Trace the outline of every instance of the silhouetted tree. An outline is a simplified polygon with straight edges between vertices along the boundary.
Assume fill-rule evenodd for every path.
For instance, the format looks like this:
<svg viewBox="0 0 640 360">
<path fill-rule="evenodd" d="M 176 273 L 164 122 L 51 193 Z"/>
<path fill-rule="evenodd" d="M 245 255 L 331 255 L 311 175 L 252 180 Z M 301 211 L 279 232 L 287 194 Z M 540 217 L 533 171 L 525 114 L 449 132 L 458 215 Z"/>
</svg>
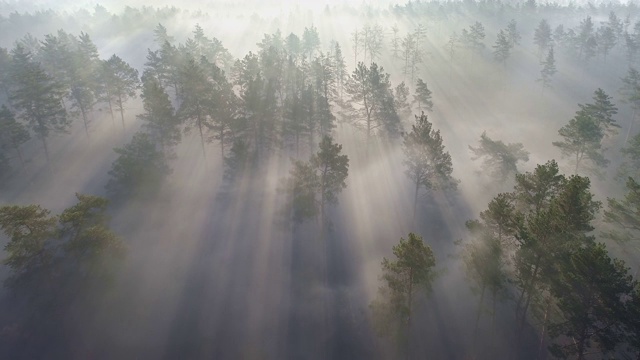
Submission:
<svg viewBox="0 0 640 360">
<path fill-rule="evenodd" d="M 415 92 L 413 103 L 417 103 L 419 111 L 423 111 L 423 106 L 426 111 L 433 111 L 433 103 L 431 97 L 432 92 L 429 90 L 427 85 L 422 79 L 418 78 L 416 85 L 416 94 Z"/>
<path fill-rule="evenodd" d="M 507 35 L 504 30 L 500 30 L 497 36 L 496 42 L 493 46 L 494 52 L 493 50 L 494 59 L 499 62 L 506 66 L 506 62 L 510 55 L 510 52 L 513 46 Z"/>
<path fill-rule="evenodd" d="M 393 337 L 399 346 L 404 342 L 402 351 L 406 358 L 410 358 L 410 337 L 412 325 L 412 318 L 413 310 L 416 305 L 416 298 L 419 293 L 429 293 L 436 274 L 434 268 L 436 264 L 435 258 L 430 247 L 424 244 L 422 237 L 410 232 L 407 239 L 401 238 L 399 243 L 393 247 L 394 259 L 383 258 L 382 265 L 382 275 L 379 279 L 382 283 L 374 300 L 370 305 L 373 314 L 374 324 L 379 335 Z"/>
<path fill-rule="evenodd" d="M 500 140 L 493 140 L 483 132 L 479 141 L 479 146 L 476 148 L 469 146 L 469 148 L 474 155 L 473 160 L 483 159 L 483 170 L 488 172 L 492 179 L 501 184 L 518 173 L 517 163 L 521 161 L 526 163 L 529 159 L 529 152 L 525 150 L 521 143 L 512 143 L 506 144 Z"/>
<path fill-rule="evenodd" d="M 544 88 L 551 88 L 551 82 L 553 77 L 557 71 L 555 65 L 554 48 L 551 46 L 545 60 L 540 63 L 542 67 L 541 72 L 541 78 L 537 79 L 542 83 L 542 92 L 544 93 Z"/>
<path fill-rule="evenodd" d="M 138 118 L 144 121 L 143 127 L 148 131 L 152 138 L 159 146 L 165 158 L 169 157 L 171 147 L 177 145 L 181 139 L 181 135 L 178 118 L 176 117 L 168 95 L 157 78 L 143 74 L 142 92 L 141 96 L 145 113 L 138 115 Z"/>
<path fill-rule="evenodd" d="M 0 150 L 7 160 L 6 154 L 8 150 L 15 151 L 21 164 L 24 165 L 24 161 L 20 149 L 21 145 L 30 139 L 30 134 L 23 124 L 19 123 L 15 118 L 13 113 L 3 104 L 0 108 Z"/>
<path fill-rule="evenodd" d="M 17 117 L 27 123 L 30 128 L 42 142 L 47 162 L 49 162 L 49 154 L 47 139 L 51 132 L 65 132 L 70 125 L 66 111 L 61 103 L 64 96 L 64 90 L 61 85 L 45 73 L 41 67 L 31 59 L 31 55 L 21 45 L 17 45 L 12 51 L 13 60 L 12 73 L 12 94 L 10 99 L 17 112 Z"/>
<path fill-rule="evenodd" d="M 574 118 L 570 120 L 568 124 L 561 128 L 558 132 L 563 139 L 562 141 L 556 141 L 552 144 L 559 148 L 565 157 L 572 157 L 575 164 L 574 174 L 585 170 L 599 175 L 599 168 L 606 167 L 609 162 L 604 156 L 601 144 L 604 135 L 604 131 L 601 127 L 599 121 L 595 118 L 586 113 L 578 112 Z"/>
<path fill-rule="evenodd" d="M 114 151 L 118 154 L 118 158 L 114 162 L 109 172 L 110 178 L 106 186 L 107 191 L 111 194 L 116 196 L 125 197 L 132 195 L 152 195 L 159 187 L 166 176 L 170 173 L 170 169 L 166 163 L 164 155 L 156 149 L 155 145 L 147 134 L 143 133 L 136 133 L 133 137 L 131 141 L 122 148 L 115 148 Z"/>
<path fill-rule="evenodd" d="M 407 168 L 405 172 L 415 185 L 415 190 L 413 212 L 415 217 L 420 188 L 423 187 L 428 191 L 433 190 L 440 190 L 455 189 L 457 186 L 457 181 L 452 176 L 453 167 L 451 157 L 449 153 L 444 151 L 444 147 L 440 131 L 432 129 L 432 123 L 428 121 L 427 117 L 423 112 L 420 117 L 416 116 L 416 124 L 412 126 L 412 131 L 404 136 L 403 150 L 405 155 L 404 163 Z"/>
<path fill-rule="evenodd" d="M 114 121 L 113 108 L 115 104 L 116 110 L 120 112 L 123 130 L 125 127 L 124 111 L 125 107 L 124 104 L 130 99 L 136 98 L 136 92 L 139 87 L 140 81 L 138 77 L 138 71 L 122 60 L 121 58 L 114 54 L 107 60 L 102 63 L 102 69 L 101 78 L 103 99 L 108 103 L 110 114 Z"/>
<path fill-rule="evenodd" d="M 550 26 L 546 19 L 540 20 L 540 22 L 534 33 L 534 44 L 538 46 L 538 52 L 540 58 L 545 50 L 546 51 L 552 44 L 553 40 Z"/>
</svg>

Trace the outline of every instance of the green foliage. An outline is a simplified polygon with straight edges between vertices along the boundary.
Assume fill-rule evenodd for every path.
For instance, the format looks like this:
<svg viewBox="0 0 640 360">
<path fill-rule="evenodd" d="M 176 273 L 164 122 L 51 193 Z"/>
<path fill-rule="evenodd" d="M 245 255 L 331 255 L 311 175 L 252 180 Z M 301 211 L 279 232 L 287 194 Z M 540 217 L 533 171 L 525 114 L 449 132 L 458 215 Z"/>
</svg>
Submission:
<svg viewBox="0 0 640 360">
<path fill-rule="evenodd" d="M 553 47 L 550 47 L 547 55 L 544 61 L 543 60 L 540 64 L 542 68 L 541 71 L 541 78 L 537 80 L 542 83 L 543 89 L 547 88 L 551 88 L 551 82 L 552 78 L 555 74 L 557 72 L 555 64 L 554 49 Z"/>
<path fill-rule="evenodd" d="M 368 68 L 364 63 L 360 62 L 347 82 L 346 91 L 349 96 L 349 102 L 356 105 L 355 112 L 357 114 L 354 122 L 356 126 L 364 127 L 367 137 L 367 145 L 377 129 L 381 127 L 386 130 L 386 134 L 389 135 L 399 127 L 399 120 L 393 102 L 393 93 L 388 73 L 385 73 L 383 68 L 374 63 Z"/>
<path fill-rule="evenodd" d="M 104 198 L 80 194 L 76 194 L 78 203 L 66 209 L 58 216 L 51 216 L 49 211 L 37 205 L 21 206 L 5 206 L 0 208 L 0 229 L 10 238 L 5 248 L 7 256 L 2 262 L 10 268 L 11 274 L 6 284 L 16 289 L 54 288 L 54 284 L 62 282 L 69 283 L 73 279 L 89 278 L 94 279 L 105 279 L 112 275 L 114 269 L 111 265 L 112 260 L 122 257 L 125 250 L 124 244 L 108 227 L 108 219 L 106 212 L 108 201 Z"/>
<path fill-rule="evenodd" d="M 579 104 L 580 110 L 576 113 L 590 116 L 596 120 L 607 136 L 608 135 L 615 135 L 616 129 L 620 127 L 616 122 L 613 116 L 617 114 L 618 110 L 616 106 L 612 102 L 612 96 L 607 95 L 600 87 L 594 92 L 593 101 L 594 102 L 586 104 Z"/>
<path fill-rule="evenodd" d="M 627 193 L 623 199 L 619 200 L 611 198 L 606 199 L 608 207 L 604 212 L 604 221 L 612 225 L 613 228 L 603 234 L 604 236 L 619 242 L 623 243 L 640 240 L 640 185 L 633 178 L 629 177 L 626 184 L 627 189 Z"/>
<path fill-rule="evenodd" d="M 394 259 L 383 258 L 381 265 L 382 273 L 380 280 L 381 284 L 376 298 L 370 305 L 373 315 L 374 326 L 380 336 L 388 336 L 399 342 L 404 339 L 406 343 L 406 352 L 409 347 L 408 339 L 411 329 L 412 311 L 416 304 L 416 295 L 421 292 L 429 293 L 436 275 L 434 268 L 436 264 L 435 258 L 430 247 L 426 245 L 421 237 L 410 232 L 407 239 L 401 238 L 399 243 L 393 247 Z"/>
<path fill-rule="evenodd" d="M 495 45 L 493 45 L 494 52 L 493 50 L 494 59 L 499 62 L 503 63 L 504 66 L 506 66 L 506 62 L 510 55 L 511 50 L 513 46 L 508 36 L 508 33 L 501 29 L 498 33 Z"/>
<path fill-rule="evenodd" d="M 549 24 L 546 19 L 540 21 L 534 33 L 534 42 L 538 47 L 540 56 L 545 51 L 552 45 L 553 41 L 551 28 Z"/>
<path fill-rule="evenodd" d="M 499 140 L 493 140 L 486 135 L 484 131 L 480 139 L 478 148 L 468 146 L 474 156 L 473 160 L 483 159 L 483 169 L 489 173 L 490 177 L 502 184 L 518 172 L 517 163 L 521 161 L 526 163 L 529 159 L 529 152 L 525 150 L 521 143 L 514 143 L 506 144 Z"/>
<path fill-rule="evenodd" d="M 347 155 L 341 154 L 342 146 L 334 143 L 330 136 L 324 136 L 319 145 L 319 151 L 310 158 L 309 162 L 294 161 L 286 186 L 290 199 L 290 207 L 293 212 L 293 219 L 298 223 L 320 214 L 324 222 L 325 210 L 327 205 L 337 203 L 337 196 L 346 186 L 346 179 L 348 175 L 349 160 Z"/>
<path fill-rule="evenodd" d="M 64 89 L 61 84 L 45 73 L 38 63 L 33 61 L 29 52 L 21 45 L 17 45 L 12 51 L 13 58 L 12 75 L 12 91 L 10 99 L 17 112 L 16 116 L 27 123 L 31 131 L 37 135 L 43 143 L 46 157 L 49 161 L 49 154 L 46 140 L 51 132 L 66 132 L 70 124 L 66 111 L 62 104 L 62 100 L 64 96 Z"/>
<path fill-rule="evenodd" d="M 10 240 L 5 247 L 6 257 L 2 262 L 10 268 L 11 274 L 6 284 L 13 287 L 24 285 L 29 286 L 34 282 L 43 281 L 50 275 L 48 271 L 52 265 L 56 254 L 54 237 L 56 232 L 55 226 L 57 221 L 56 216 L 50 216 L 50 211 L 35 205 L 28 206 L 7 206 L 0 208 L 0 228 Z"/>
<path fill-rule="evenodd" d="M 252 163 L 252 158 L 247 144 L 241 139 L 236 139 L 231 147 L 230 154 L 224 158 L 225 170 L 224 175 L 225 179 L 233 183 L 235 181 L 243 177 L 249 169 Z"/>
<path fill-rule="evenodd" d="M 125 125 L 124 118 L 124 104 L 130 99 L 136 98 L 136 92 L 139 87 L 140 81 L 138 77 L 138 71 L 122 60 L 121 58 L 114 54 L 107 60 L 102 62 L 101 73 L 102 94 L 103 100 L 108 103 L 112 119 L 113 119 L 113 105 L 120 112 L 123 129 Z"/>
<path fill-rule="evenodd" d="M 571 157 L 575 165 L 575 173 L 586 171 L 596 174 L 600 174 L 599 168 L 606 167 L 609 162 L 604 156 L 601 142 L 604 136 L 604 130 L 599 119 L 587 112 L 579 111 L 572 120 L 557 132 L 564 140 L 553 142 L 553 145 L 559 148 L 565 157 Z"/>
<path fill-rule="evenodd" d="M 170 169 L 166 163 L 165 158 L 161 152 L 157 150 L 155 145 L 147 134 L 143 133 L 136 133 L 130 142 L 122 148 L 115 148 L 114 150 L 119 156 L 112 165 L 112 169 L 109 172 L 110 178 L 106 186 L 107 191 L 113 195 L 125 197 L 129 195 L 151 195 L 158 189 L 166 176 L 170 173 Z"/>
<path fill-rule="evenodd" d="M 292 215 L 293 219 L 296 223 L 300 223 L 309 218 L 315 217 L 319 211 L 319 203 L 317 197 L 317 192 L 320 186 L 320 182 L 316 170 L 308 163 L 300 161 L 294 161 L 287 183 L 287 190 L 290 195 L 290 207 L 292 210 Z"/>
<path fill-rule="evenodd" d="M 142 99 L 145 112 L 137 117 L 144 121 L 143 127 L 148 131 L 155 142 L 159 144 L 160 148 L 165 156 L 170 153 L 170 148 L 178 144 L 181 138 L 178 118 L 174 115 L 174 110 L 168 95 L 165 91 L 160 82 L 154 76 L 143 76 Z"/>
<path fill-rule="evenodd" d="M 507 37 L 512 48 L 515 46 L 520 44 L 521 37 L 520 33 L 517 28 L 517 24 L 515 20 L 511 19 L 507 26 L 506 33 Z"/>
<path fill-rule="evenodd" d="M 423 112 L 420 117 L 416 116 L 416 124 L 412 126 L 412 131 L 404 136 L 403 149 L 405 156 L 404 163 L 406 167 L 405 173 L 412 180 L 415 185 L 414 210 L 414 218 L 419 190 L 423 187 L 428 191 L 436 189 L 441 190 L 455 189 L 457 186 L 457 181 L 452 176 L 453 167 L 451 157 L 449 153 L 444 151 L 443 141 L 439 130 L 432 129 L 432 123 L 428 121 L 427 116 Z"/>
<path fill-rule="evenodd" d="M 403 119 L 407 117 L 411 114 L 411 106 L 409 103 L 409 90 L 404 81 L 396 86 L 394 94 L 394 106 L 398 114 Z"/>
<path fill-rule="evenodd" d="M 428 88 L 427 84 L 422 79 L 418 78 L 416 85 L 416 92 L 414 96 L 414 103 L 417 103 L 419 110 L 423 112 L 423 107 L 428 111 L 433 111 L 433 103 L 431 97 L 432 92 Z"/>
<path fill-rule="evenodd" d="M 622 101 L 625 103 L 629 103 L 634 110 L 640 110 L 640 73 L 634 67 L 630 67 L 626 76 L 621 79 L 623 84 L 620 92 L 623 98 Z"/>
<path fill-rule="evenodd" d="M 21 145 L 30 139 L 30 135 L 27 129 L 21 123 L 17 122 L 13 114 L 6 106 L 2 105 L 0 108 L 0 157 L 5 160 L 0 162 L 0 167 L 5 171 L 1 172 L 8 175 L 10 166 L 9 162 L 9 158 L 7 155 L 9 150 L 15 151 L 22 162 L 22 156 L 20 150 Z"/>
<path fill-rule="evenodd" d="M 557 305 L 562 314 L 562 321 L 553 322 L 549 328 L 551 337 L 556 338 L 560 335 L 575 339 L 571 342 L 561 342 L 553 344 L 550 349 L 555 356 L 566 359 L 575 356 L 582 360 L 589 349 L 595 348 L 604 353 L 612 351 L 623 341 L 625 308 L 624 298 L 633 292 L 635 284 L 623 262 L 610 258 L 604 245 L 592 243 L 579 248 L 573 253 L 559 262 L 559 269 L 552 281 L 551 292 L 558 300 Z"/>
<path fill-rule="evenodd" d="M 312 25 L 310 28 L 305 27 L 302 39 L 302 48 L 305 53 L 307 53 L 309 58 L 313 58 L 312 57 L 315 51 L 319 48 L 320 44 L 320 40 L 318 32 L 316 27 Z"/>
<path fill-rule="evenodd" d="M 605 63 L 607 56 L 617 43 L 617 37 L 615 33 L 614 29 L 608 26 L 602 26 L 597 30 L 596 37 L 596 41 L 598 45 L 598 50 L 603 56 Z"/>
<path fill-rule="evenodd" d="M 485 37 L 485 31 L 484 27 L 481 23 L 477 21 L 469 27 L 469 30 L 463 29 L 461 33 L 460 40 L 463 46 L 470 50 L 473 53 L 481 53 L 485 46 L 483 42 Z"/>
<path fill-rule="evenodd" d="M 629 177 L 636 179 L 640 179 L 640 133 L 638 133 L 629 141 L 625 147 L 620 150 L 623 156 L 624 156 L 624 160 L 621 164 L 618 173 L 618 177 L 623 179 Z"/>
<path fill-rule="evenodd" d="M 534 316 L 541 316 L 539 304 L 547 303 L 544 319 L 545 326 L 549 307 L 563 300 L 560 293 L 553 291 L 554 287 L 561 286 L 556 282 L 563 269 L 562 264 L 579 250 L 594 245 L 594 237 L 590 234 L 594 229 L 592 222 L 601 206 L 590 191 L 590 182 L 588 178 L 574 175 L 568 178 L 561 174 L 555 160 L 542 165 L 538 165 L 534 171 L 516 175 L 516 184 L 513 192 L 496 196 L 489 204 L 487 209 L 480 214 L 480 220 L 468 221 L 467 227 L 475 239 L 465 245 L 463 256 L 469 277 L 481 291 L 481 303 L 484 288 L 498 294 L 508 283 L 516 287 L 515 301 L 516 320 L 518 332 L 522 329 L 531 309 Z"/>
<path fill-rule="evenodd" d="M 333 139 L 329 136 L 324 136 L 319 145 L 319 151 L 310 158 L 310 165 L 318 172 L 320 185 L 321 210 L 327 204 L 335 204 L 337 201 L 337 196 L 346 186 L 345 181 L 348 175 L 349 160 L 347 155 L 341 154 L 342 150 L 342 145 L 333 143 Z"/>
</svg>

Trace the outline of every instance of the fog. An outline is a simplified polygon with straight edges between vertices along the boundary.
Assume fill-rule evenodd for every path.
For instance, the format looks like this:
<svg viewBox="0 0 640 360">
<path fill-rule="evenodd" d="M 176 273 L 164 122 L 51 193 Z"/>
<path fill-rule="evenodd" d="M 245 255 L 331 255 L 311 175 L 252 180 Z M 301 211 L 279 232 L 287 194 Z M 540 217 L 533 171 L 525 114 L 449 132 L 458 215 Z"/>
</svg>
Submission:
<svg viewBox="0 0 640 360">
<path fill-rule="evenodd" d="M 608 199 L 626 195 L 625 178 L 616 176 L 626 156 L 621 152 L 640 130 L 632 104 L 620 91 L 630 67 L 640 67 L 640 55 L 631 56 L 622 37 L 605 58 L 598 50 L 590 59 L 582 59 L 568 43 L 554 44 L 556 71 L 548 88 L 541 81 L 541 65 L 549 51 L 534 44 L 534 32 L 543 18 L 554 29 L 577 29 L 589 15 L 596 30 L 608 22 L 611 11 L 624 23 L 626 35 L 640 40 L 640 9 L 633 1 L 557 2 L 527 1 L 402 2 L 384 1 L 162 1 L 149 6 L 137 1 L 7 1 L 0 2 L 0 47 L 11 53 L 19 43 L 29 48 L 29 36 L 39 40 L 32 57 L 49 72 L 37 49 L 49 34 L 90 35 L 101 61 L 117 55 L 142 75 L 149 66 L 149 53 L 162 49 L 153 32 L 161 23 L 183 56 L 198 24 L 209 39 L 218 39 L 231 57 L 208 60 L 226 76 L 238 101 L 229 120 L 229 137 L 222 146 L 214 127 L 204 128 L 204 150 L 197 125 L 188 126 L 180 110 L 187 100 L 168 82 L 161 82 L 178 119 L 181 138 L 165 158 L 170 172 L 150 194 L 117 196 L 105 189 L 119 155 L 114 149 L 128 146 L 136 133 L 148 131 L 141 85 L 123 106 L 123 116 L 96 97 L 88 114 L 88 135 L 81 115 L 67 95 L 62 102 L 72 123 L 65 133 L 52 131 L 47 137 L 50 160 L 46 159 L 41 140 L 30 126 L 31 138 L 18 146 L 23 163 L 0 138 L 0 151 L 7 156 L 10 167 L 0 166 L 0 206 L 37 204 L 57 215 L 77 202 L 76 192 L 109 198 L 109 228 L 123 241 L 127 254 L 114 265 L 114 276 L 108 280 L 97 280 L 61 310 L 41 305 L 7 285 L 0 289 L 0 359 L 419 359 L 552 359 L 549 344 L 570 342 L 570 336 L 548 334 L 545 309 L 537 303 L 516 339 L 514 310 L 519 288 L 509 282 L 502 298 L 479 307 L 479 291 L 465 270 L 462 245 L 473 240 L 464 222 L 477 218 L 497 194 L 514 191 L 515 172 L 497 180 L 468 147 L 477 147 L 482 134 L 505 143 L 522 143 L 529 161 L 517 163 L 519 173 L 530 172 L 554 158 L 565 176 L 573 176 L 575 163 L 551 143 L 563 140 L 557 131 L 571 121 L 582 104 L 592 103 L 595 89 L 602 88 L 617 107 L 617 133 L 602 139 L 609 164 L 597 175 L 582 169 L 577 174 L 590 177 L 590 190 L 606 209 Z M 295 160 L 306 161 L 319 150 L 320 132 L 304 135 L 298 144 L 286 129 L 285 96 L 272 89 L 275 122 L 266 124 L 260 135 L 276 128 L 275 141 L 261 149 L 252 132 L 236 130 L 256 113 L 244 96 L 237 63 L 250 53 L 258 55 L 258 71 L 267 79 L 270 66 L 258 44 L 278 32 L 284 41 L 292 32 L 302 39 L 306 29 L 316 27 L 320 44 L 300 68 L 312 77 L 312 59 L 323 54 L 335 55 L 335 42 L 340 45 L 349 77 L 360 61 L 371 67 L 371 56 L 354 46 L 353 35 L 368 26 L 383 28 L 381 48 L 374 61 L 387 72 L 393 89 L 403 81 L 409 89 L 412 102 L 418 78 L 424 80 L 432 94 L 433 108 L 425 112 L 451 157 L 457 190 L 421 189 L 414 214 L 415 181 L 407 177 L 403 139 L 411 130 L 422 110 L 413 102 L 408 113 L 399 111 L 398 134 L 386 134 L 382 123 L 368 140 L 359 105 L 336 93 L 327 100 L 336 125 L 329 133 L 349 160 L 346 187 L 316 215 L 295 222 L 287 186 Z M 371 305 L 383 284 L 381 262 L 394 256 L 392 248 L 411 232 L 420 235 L 433 252 L 436 263 L 431 291 L 416 292 L 405 354 L 391 337 L 378 335 Z M 394 26 L 400 40 L 423 26 L 426 34 L 418 45 L 423 57 L 411 75 L 404 59 L 393 56 L 392 43 Z M 632 242 L 622 244 L 600 236 L 606 226 L 601 211 L 594 217 L 592 235 L 637 274 L 637 246 Z M 452 59 L 446 46 L 454 32 L 458 36 L 476 22 L 482 23 L 486 36 L 479 51 L 459 45 Z M 235 140 L 243 138 L 256 153 L 247 170 L 232 178 L 225 176 Z M 504 64 L 494 58 L 496 35 L 514 19 L 521 37 Z M 635 357 L 637 352 L 627 339 L 607 353 L 595 341 L 589 359 Z M 11 82 L 7 92 L 0 91 L 0 103 L 20 115 Z M 13 271 L 6 262 L 0 267 L 0 279 L 9 279 Z M 0 59 L 0 86 L 15 68 L 3 67 Z M 0 232 L 0 245 L 11 242 L 9 232 Z M 561 321 L 563 315 L 559 310 L 548 321 Z M 504 255 L 512 265 L 515 249 Z M 295 61 L 285 57 L 280 69 Z"/>
</svg>

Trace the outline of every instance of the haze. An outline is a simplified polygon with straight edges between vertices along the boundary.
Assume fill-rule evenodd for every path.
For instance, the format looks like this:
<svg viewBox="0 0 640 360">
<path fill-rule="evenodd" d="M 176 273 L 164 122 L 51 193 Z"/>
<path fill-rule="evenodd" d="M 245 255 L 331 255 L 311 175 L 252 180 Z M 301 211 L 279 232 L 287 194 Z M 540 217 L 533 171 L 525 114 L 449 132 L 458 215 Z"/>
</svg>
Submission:
<svg viewBox="0 0 640 360">
<path fill-rule="evenodd" d="M 353 1 L 160 1 L 149 4 L 131 1 L 2 1 L 0 9 L 0 241 L 4 248 L 0 270 L 0 359 L 572 359 L 637 358 L 640 350 L 640 288 L 637 282 L 640 232 L 640 113 L 640 7 L 632 1 Z"/>
</svg>

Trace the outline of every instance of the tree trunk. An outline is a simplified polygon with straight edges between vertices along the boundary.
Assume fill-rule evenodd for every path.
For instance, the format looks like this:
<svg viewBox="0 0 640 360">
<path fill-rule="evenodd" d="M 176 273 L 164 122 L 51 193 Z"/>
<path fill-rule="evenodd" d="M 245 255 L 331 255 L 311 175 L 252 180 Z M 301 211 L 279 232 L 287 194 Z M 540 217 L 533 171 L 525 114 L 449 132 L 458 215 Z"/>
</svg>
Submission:
<svg viewBox="0 0 640 360">
<path fill-rule="evenodd" d="M 418 203 L 419 187 L 420 183 L 417 179 L 416 181 L 415 192 L 414 196 L 413 215 L 413 223 L 415 229 L 416 223 L 417 203 Z"/>
<path fill-rule="evenodd" d="M 81 113 L 83 118 L 85 132 L 88 138 L 90 136 L 88 130 L 88 123 L 85 108 L 84 110 L 84 106 L 80 106 Z"/>
<path fill-rule="evenodd" d="M 203 157 L 206 157 L 204 139 L 202 127 L 202 123 L 199 115 L 197 118 L 197 123 L 201 140 L 201 145 L 203 153 Z"/>
<path fill-rule="evenodd" d="M 43 144 L 43 146 L 45 153 L 46 161 L 48 165 L 50 162 L 49 152 L 47 143 L 46 138 L 46 137 L 41 135 L 40 137 Z"/>
<path fill-rule="evenodd" d="M 626 145 L 627 142 L 631 133 L 633 124 L 635 121 L 636 110 L 634 106 L 633 109 L 631 119 L 627 133 L 625 137 L 625 141 L 624 141 L 623 145 Z"/>
<path fill-rule="evenodd" d="M 412 297 L 413 275 L 413 268 L 410 268 L 409 278 L 408 301 L 408 310 L 407 325 L 406 340 L 405 338 L 406 344 L 406 350 L 405 348 L 406 355 L 406 359 L 409 360 L 410 358 L 410 345 L 411 331 L 412 301 Z"/>
<path fill-rule="evenodd" d="M 125 129 L 124 112 L 121 96 L 120 94 L 119 97 L 119 110 L 120 110 L 122 125 L 124 131 Z"/>
<path fill-rule="evenodd" d="M 477 349 L 476 350 L 477 341 L 477 337 L 479 325 L 479 321 L 481 316 L 482 309 L 482 305 L 484 301 L 484 297 L 486 286 L 487 285 L 483 284 L 481 289 L 481 293 L 479 301 L 474 329 L 473 341 L 472 346 L 472 356 L 475 360 L 477 353 L 476 355 Z"/>
<path fill-rule="evenodd" d="M 19 146 L 14 146 L 18 155 L 18 159 L 20 160 L 20 165 L 22 165 L 23 170 L 24 168 L 24 159 L 22 157 L 22 152 L 20 150 L 20 146 L 18 145 Z"/>
<path fill-rule="evenodd" d="M 113 128 L 115 129 L 115 120 L 112 107 L 112 102 L 110 97 L 108 101 L 110 115 L 112 119 Z"/>
<path fill-rule="evenodd" d="M 517 303 L 516 312 L 516 318 L 518 334 L 519 335 L 521 331 L 525 321 L 528 308 L 531 297 L 532 288 L 534 287 L 535 279 L 539 270 L 540 256 L 538 256 L 534 264 L 534 270 L 531 277 L 526 286 L 524 286 L 521 293 Z M 527 293 L 527 299 L 524 306 L 522 306 L 522 301 L 524 298 L 525 293 Z M 522 311 L 521 320 L 518 319 L 518 315 L 520 311 Z"/>
<path fill-rule="evenodd" d="M 540 336 L 540 340 L 538 350 L 538 359 L 540 359 L 542 354 L 543 344 L 544 346 L 544 340 L 546 328 L 548 316 L 550 310 L 551 302 L 551 296 L 552 295 L 548 294 L 546 300 L 546 305 L 543 322 L 541 331 Z"/>
<path fill-rule="evenodd" d="M 225 140 L 224 131 L 224 125 L 221 125 L 220 132 L 220 138 L 221 152 L 221 156 L 223 164 L 224 166 L 225 154 L 225 148 L 224 144 Z"/>
</svg>

